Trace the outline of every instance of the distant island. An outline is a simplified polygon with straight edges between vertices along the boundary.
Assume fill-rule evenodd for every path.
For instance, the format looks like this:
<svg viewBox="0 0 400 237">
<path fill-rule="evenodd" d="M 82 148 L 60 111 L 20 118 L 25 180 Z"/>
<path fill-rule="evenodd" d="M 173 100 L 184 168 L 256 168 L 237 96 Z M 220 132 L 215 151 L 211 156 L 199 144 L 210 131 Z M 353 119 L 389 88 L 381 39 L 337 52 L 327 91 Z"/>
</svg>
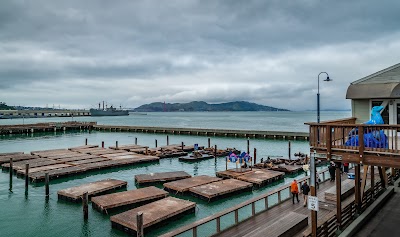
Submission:
<svg viewBox="0 0 400 237">
<path fill-rule="evenodd" d="M 289 110 L 267 106 L 257 104 L 244 101 L 239 101 L 231 102 L 216 104 L 209 104 L 203 101 L 194 101 L 187 103 L 168 103 L 156 102 L 148 104 L 143 105 L 133 109 L 133 112 L 185 112 L 220 111 L 289 111 Z"/>
</svg>

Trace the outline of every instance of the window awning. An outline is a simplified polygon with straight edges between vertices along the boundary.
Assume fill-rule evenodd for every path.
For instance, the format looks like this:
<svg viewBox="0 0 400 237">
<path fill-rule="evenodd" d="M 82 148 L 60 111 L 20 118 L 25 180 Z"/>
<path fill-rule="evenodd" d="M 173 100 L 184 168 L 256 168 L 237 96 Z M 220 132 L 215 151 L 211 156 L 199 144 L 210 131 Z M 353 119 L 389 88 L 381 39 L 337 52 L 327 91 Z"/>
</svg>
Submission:
<svg viewBox="0 0 400 237">
<path fill-rule="evenodd" d="M 348 87 L 346 95 L 346 99 L 365 99 L 388 98 L 400 98 L 400 83 L 395 82 L 397 83 L 379 83 L 357 84 L 352 84 Z"/>
</svg>

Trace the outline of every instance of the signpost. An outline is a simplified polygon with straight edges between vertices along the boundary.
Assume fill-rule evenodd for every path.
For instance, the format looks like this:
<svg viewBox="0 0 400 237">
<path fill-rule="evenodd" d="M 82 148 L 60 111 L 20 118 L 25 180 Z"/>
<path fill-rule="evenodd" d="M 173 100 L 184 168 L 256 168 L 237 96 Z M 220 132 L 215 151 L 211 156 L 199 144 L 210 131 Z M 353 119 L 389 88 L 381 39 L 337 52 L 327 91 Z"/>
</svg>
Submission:
<svg viewBox="0 0 400 237">
<path fill-rule="evenodd" d="M 319 211 L 319 206 L 318 197 L 312 196 L 308 196 L 308 209 L 314 211 Z"/>
</svg>

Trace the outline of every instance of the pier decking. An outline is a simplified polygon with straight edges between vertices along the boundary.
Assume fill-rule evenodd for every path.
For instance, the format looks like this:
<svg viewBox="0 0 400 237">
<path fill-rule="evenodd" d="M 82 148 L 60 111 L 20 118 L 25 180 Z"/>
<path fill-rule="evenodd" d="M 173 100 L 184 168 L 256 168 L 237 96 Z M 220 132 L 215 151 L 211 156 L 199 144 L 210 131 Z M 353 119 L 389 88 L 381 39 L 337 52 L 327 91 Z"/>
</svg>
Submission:
<svg viewBox="0 0 400 237">
<path fill-rule="evenodd" d="M 242 175 L 246 173 L 252 172 L 253 171 L 249 168 L 242 168 L 244 169 L 238 168 L 234 168 L 236 169 L 230 169 L 222 171 L 220 171 L 216 172 L 216 176 L 222 178 L 235 178 Z"/>
<path fill-rule="evenodd" d="M 164 172 L 158 173 L 144 174 L 136 175 L 135 178 L 135 182 L 139 184 L 145 184 L 161 182 L 171 181 L 189 178 L 192 176 L 183 171 L 174 171 L 172 172 Z"/>
<path fill-rule="evenodd" d="M 8 125 L 0 125 L 0 135 L 7 134 L 22 134 L 26 133 L 45 132 L 50 132 L 72 130 L 92 129 L 95 124 L 97 124 L 97 122 L 81 122 L 74 121 L 70 122 L 56 122 L 44 123 L 30 124 Z"/>
<path fill-rule="evenodd" d="M 292 174 L 303 171 L 303 167 L 300 165 L 294 165 L 278 164 L 280 165 L 275 165 L 270 168 L 270 170 L 277 171 L 286 172 L 284 173 Z"/>
<path fill-rule="evenodd" d="M 123 188 L 127 186 L 127 182 L 125 181 L 113 179 L 109 179 L 105 180 L 102 180 L 73 187 L 57 191 L 58 197 L 60 199 L 62 199 L 75 202 L 79 201 L 82 199 L 82 195 L 86 192 L 88 192 L 89 197 L 97 195 L 116 189 Z"/>
<path fill-rule="evenodd" d="M 307 140 L 309 137 L 309 133 L 303 132 L 296 132 L 274 131 L 267 131 L 245 130 L 214 129 L 194 128 L 182 128 L 160 127 L 129 126 L 107 125 L 99 125 L 95 124 L 92 128 L 102 131 L 120 131 L 133 132 L 152 133 L 175 134 L 195 135 L 202 136 L 214 136 L 237 137 L 267 138 L 278 139 Z"/>
<path fill-rule="evenodd" d="M 38 156 L 30 155 L 31 154 L 15 153 L 2 153 L 4 154 L 0 155 L 0 165 L 6 163 L 10 162 L 10 158 L 12 158 L 14 162 L 26 160 L 34 159 L 38 158 Z"/>
<path fill-rule="evenodd" d="M 93 207 L 101 212 L 106 213 L 110 210 L 113 209 L 135 205 L 141 205 L 141 204 L 157 200 L 164 198 L 168 196 L 168 192 L 153 186 L 143 188 L 121 192 L 94 197 L 91 199 Z"/>
<path fill-rule="evenodd" d="M 136 216 L 138 212 L 143 212 L 143 228 L 145 233 L 151 227 L 162 222 L 165 222 L 172 217 L 176 217 L 181 214 L 188 213 L 196 211 L 195 210 L 196 203 L 171 197 L 165 198 L 145 205 L 122 213 L 115 215 L 110 218 L 113 228 L 116 228 L 131 234 L 136 234 L 137 228 L 137 223 Z"/>
<path fill-rule="evenodd" d="M 166 183 L 164 183 L 164 189 L 168 190 L 169 191 L 173 191 L 177 193 L 181 193 L 189 191 L 190 188 L 215 182 L 221 180 L 221 178 L 218 178 L 205 175 L 199 175 L 201 176 L 197 176 L 190 178 L 180 180 Z"/>
<path fill-rule="evenodd" d="M 254 184 L 238 180 L 232 179 L 225 179 L 227 180 L 223 180 L 203 185 L 190 188 L 189 191 L 193 195 L 209 201 L 212 201 L 218 198 L 221 198 L 234 193 L 238 192 L 249 191 L 252 189 L 253 185 Z"/>
</svg>

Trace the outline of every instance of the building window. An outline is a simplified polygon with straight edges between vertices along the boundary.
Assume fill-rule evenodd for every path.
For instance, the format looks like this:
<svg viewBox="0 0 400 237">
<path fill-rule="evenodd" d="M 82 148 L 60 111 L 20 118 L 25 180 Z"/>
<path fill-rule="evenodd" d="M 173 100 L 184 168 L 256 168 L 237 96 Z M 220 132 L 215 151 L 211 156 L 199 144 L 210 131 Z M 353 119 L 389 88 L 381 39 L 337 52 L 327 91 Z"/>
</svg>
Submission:
<svg viewBox="0 0 400 237">
<path fill-rule="evenodd" d="M 384 124 L 389 124 L 389 106 L 387 105 L 381 113 L 382 119 L 383 117 Z M 372 108 L 372 107 L 377 106 L 382 106 L 380 105 L 384 102 L 382 101 L 372 101 L 371 106 L 371 110 Z"/>
</svg>

